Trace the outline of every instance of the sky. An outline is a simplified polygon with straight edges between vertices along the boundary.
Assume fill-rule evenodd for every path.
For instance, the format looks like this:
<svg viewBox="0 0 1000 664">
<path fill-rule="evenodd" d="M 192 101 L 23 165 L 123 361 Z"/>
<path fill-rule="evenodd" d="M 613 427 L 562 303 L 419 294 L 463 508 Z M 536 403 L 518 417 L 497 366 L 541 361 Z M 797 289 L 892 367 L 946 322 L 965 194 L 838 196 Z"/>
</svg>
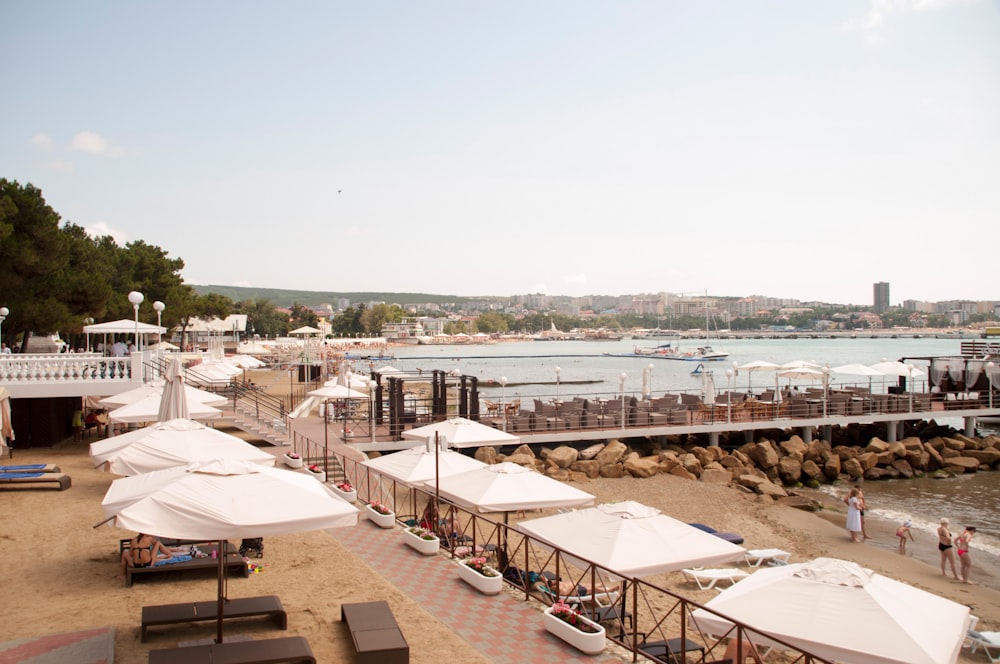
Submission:
<svg viewBox="0 0 1000 664">
<path fill-rule="evenodd" d="M 1000 300 L 1000 280 L 995 269 L 1000 210 L 1000 4 L 994 0 L 731 0 L 432 2 L 95 2 L 0 1 L 0 60 L 6 64 L 0 109 L 0 177 L 36 185 L 63 219 L 123 243 L 142 240 L 184 260 L 186 283 L 334 291 L 424 292 L 467 296 L 530 293 L 572 295 L 668 292 L 872 304 L 874 281 L 891 283 L 891 301 Z"/>
</svg>

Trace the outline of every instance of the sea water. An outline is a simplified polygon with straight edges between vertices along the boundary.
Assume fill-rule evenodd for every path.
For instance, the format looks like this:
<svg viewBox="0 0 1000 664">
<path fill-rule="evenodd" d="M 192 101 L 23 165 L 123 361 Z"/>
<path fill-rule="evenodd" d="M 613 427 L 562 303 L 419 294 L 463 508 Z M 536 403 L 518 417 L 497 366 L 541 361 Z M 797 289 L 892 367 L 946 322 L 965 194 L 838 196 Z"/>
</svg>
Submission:
<svg viewBox="0 0 1000 664">
<path fill-rule="evenodd" d="M 887 359 L 905 359 L 926 373 L 915 379 L 917 391 L 926 390 L 927 362 L 915 358 L 960 355 L 960 341 L 951 339 L 914 338 L 857 338 L 803 339 L 659 340 L 512 342 L 488 345 L 410 346 L 394 348 L 392 365 L 405 371 L 457 370 L 480 378 L 480 393 L 487 398 L 528 401 L 534 396 L 550 398 L 556 395 L 556 366 L 560 383 L 557 390 L 561 398 L 619 395 L 624 373 L 624 394 L 637 396 L 642 390 L 643 370 L 652 365 L 651 388 L 654 393 L 683 390 L 699 391 L 703 376 L 690 374 L 699 363 L 628 356 L 635 346 L 651 347 L 668 341 L 690 349 L 707 343 L 730 355 L 724 361 L 703 363 L 705 370 L 711 371 L 717 390 L 752 391 L 757 393 L 775 386 L 774 372 L 727 372 L 737 365 L 762 360 L 780 364 L 801 359 L 832 367 L 855 362 L 869 365 Z M 978 526 L 973 550 L 980 553 L 973 565 L 1000 565 L 1000 472 L 986 472 L 942 480 L 922 479 L 866 482 L 864 488 L 871 516 L 896 524 L 911 518 L 924 545 L 937 540 L 935 533 L 940 518 L 947 516 L 956 535 L 966 525 Z M 831 385 L 868 385 L 869 378 L 831 373 Z M 872 378 L 872 389 L 877 393 L 896 383 L 895 377 Z M 821 386 L 816 381 L 780 379 L 780 385 Z M 937 421 L 961 429 L 964 423 L 958 418 L 940 417 Z M 498 381 L 506 376 L 508 387 L 484 386 L 484 381 Z M 825 489 L 838 495 L 847 491 L 846 484 Z M 570 384 L 579 380 L 596 380 L 601 382 L 584 385 Z M 890 542 L 874 544 L 895 548 L 895 538 Z M 360 372 L 367 369 L 359 364 L 354 368 Z"/>
</svg>

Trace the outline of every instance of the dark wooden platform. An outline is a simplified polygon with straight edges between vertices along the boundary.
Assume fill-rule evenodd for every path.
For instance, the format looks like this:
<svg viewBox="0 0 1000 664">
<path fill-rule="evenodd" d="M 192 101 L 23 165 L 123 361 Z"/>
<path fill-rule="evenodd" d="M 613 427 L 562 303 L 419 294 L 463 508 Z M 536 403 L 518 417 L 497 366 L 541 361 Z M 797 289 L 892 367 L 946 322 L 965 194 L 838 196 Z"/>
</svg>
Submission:
<svg viewBox="0 0 1000 664">
<path fill-rule="evenodd" d="M 217 600 L 200 602 L 147 606 L 142 607 L 141 628 L 141 642 L 147 641 L 148 627 L 179 624 L 191 622 L 212 621 L 217 619 Z M 287 629 L 287 615 L 279 598 L 274 595 L 228 599 L 223 608 L 223 620 L 256 617 L 270 617 L 279 629 Z"/>
<path fill-rule="evenodd" d="M 156 565 L 149 567 L 129 567 L 126 569 L 125 586 L 131 586 L 135 577 L 194 570 L 204 570 L 209 569 L 218 570 L 219 562 L 210 555 L 208 557 L 194 558 L 188 561 Z M 247 578 L 249 569 L 236 549 L 231 543 L 226 542 L 226 558 L 227 574 L 232 575 L 237 575 Z M 210 554 L 213 550 L 217 550 L 217 543 L 198 547 L 204 552 Z"/>
<path fill-rule="evenodd" d="M 200 646 L 192 646 L 153 650 L 149 652 L 148 664 L 315 664 L 316 660 L 305 637 L 296 636 L 275 639 L 229 642 Z"/>
</svg>

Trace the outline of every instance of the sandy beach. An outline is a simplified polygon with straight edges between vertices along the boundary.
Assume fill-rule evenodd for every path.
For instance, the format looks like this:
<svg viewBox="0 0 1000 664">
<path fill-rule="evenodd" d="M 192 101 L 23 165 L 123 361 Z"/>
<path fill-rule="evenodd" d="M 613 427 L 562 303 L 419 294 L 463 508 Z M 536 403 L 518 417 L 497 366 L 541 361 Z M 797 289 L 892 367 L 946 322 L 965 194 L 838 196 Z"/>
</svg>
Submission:
<svg viewBox="0 0 1000 664">
<path fill-rule="evenodd" d="M 85 443 L 66 442 L 55 447 L 16 451 L 15 463 L 55 463 L 73 478 L 73 487 L 63 492 L 10 490 L 0 493 L 0 504 L 6 517 L 0 553 L 8 568 L 5 584 L 8 598 L 34 597 L 37 601 L 21 602 L 6 611 L 5 634 L 11 639 L 110 625 L 116 627 L 116 662 L 144 661 L 147 650 L 175 643 L 170 637 L 148 645 L 139 643 L 139 614 L 142 606 L 189 599 L 210 600 L 216 594 L 214 577 L 146 579 L 127 589 L 118 578 L 118 539 L 132 535 L 110 526 L 90 527 L 101 520 L 100 502 L 114 476 L 92 469 Z M 849 542 L 841 514 L 831 511 L 819 515 L 769 503 L 734 488 L 715 486 L 668 476 L 648 478 L 600 479 L 578 485 L 604 502 L 629 498 L 653 505 L 682 520 L 706 522 L 718 529 L 743 533 L 748 548 L 780 547 L 793 553 L 793 562 L 823 555 L 848 559 L 971 607 L 984 629 L 1000 629 L 1000 592 L 981 585 L 961 585 L 941 576 L 937 569 L 916 557 L 905 557 L 879 547 Z M 350 656 L 349 639 L 338 623 L 341 602 L 387 599 L 411 645 L 412 662 L 488 661 L 450 629 L 396 589 L 325 532 L 267 538 L 265 572 L 229 584 L 230 597 L 277 593 L 289 613 L 289 633 L 307 637 L 320 662 L 341 661 Z M 676 572 L 655 580 L 699 601 L 708 601 L 715 591 L 699 591 Z M 271 628 L 267 622 L 250 621 L 233 627 L 234 632 L 261 636 Z M 214 633 L 211 624 L 186 628 L 180 639 L 210 638 Z M 875 537 L 892 536 L 873 523 Z M 965 655 L 963 661 L 984 661 Z M 928 541 L 915 546 L 933 546 Z"/>
</svg>

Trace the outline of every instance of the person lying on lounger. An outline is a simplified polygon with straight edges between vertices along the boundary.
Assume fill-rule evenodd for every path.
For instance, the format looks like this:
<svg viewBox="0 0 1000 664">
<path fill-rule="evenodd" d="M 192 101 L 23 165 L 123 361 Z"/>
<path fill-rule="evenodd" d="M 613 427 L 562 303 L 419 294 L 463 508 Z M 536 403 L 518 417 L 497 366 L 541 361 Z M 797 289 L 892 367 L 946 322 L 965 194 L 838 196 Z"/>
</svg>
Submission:
<svg viewBox="0 0 1000 664">
<path fill-rule="evenodd" d="M 139 533 L 130 542 L 130 546 L 122 552 L 121 561 L 121 579 L 125 576 L 128 567 L 143 568 L 152 566 L 158 560 L 172 559 L 173 553 L 157 538 L 149 534 Z"/>
</svg>

